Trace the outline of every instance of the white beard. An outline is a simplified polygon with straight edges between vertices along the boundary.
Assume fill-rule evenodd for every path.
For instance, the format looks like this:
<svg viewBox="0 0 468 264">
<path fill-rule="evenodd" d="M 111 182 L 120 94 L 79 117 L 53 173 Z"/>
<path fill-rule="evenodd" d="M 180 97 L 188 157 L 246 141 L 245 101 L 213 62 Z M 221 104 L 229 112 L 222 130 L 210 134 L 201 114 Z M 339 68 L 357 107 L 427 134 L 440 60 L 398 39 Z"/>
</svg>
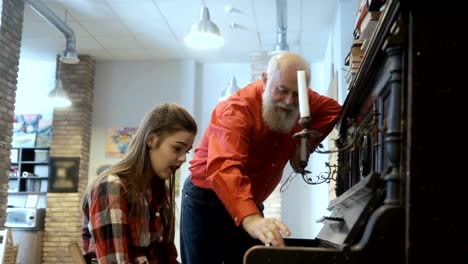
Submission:
<svg viewBox="0 0 468 264">
<path fill-rule="evenodd" d="M 285 107 L 281 102 L 275 103 L 272 101 L 269 89 L 269 84 L 268 80 L 266 85 L 265 90 L 262 95 L 263 102 L 262 109 L 262 116 L 264 121 L 271 130 L 283 133 L 288 133 L 292 130 L 295 125 L 298 114 L 298 110 L 295 106 L 292 111 L 288 112 L 275 112 L 275 106 L 281 106 Z"/>
</svg>

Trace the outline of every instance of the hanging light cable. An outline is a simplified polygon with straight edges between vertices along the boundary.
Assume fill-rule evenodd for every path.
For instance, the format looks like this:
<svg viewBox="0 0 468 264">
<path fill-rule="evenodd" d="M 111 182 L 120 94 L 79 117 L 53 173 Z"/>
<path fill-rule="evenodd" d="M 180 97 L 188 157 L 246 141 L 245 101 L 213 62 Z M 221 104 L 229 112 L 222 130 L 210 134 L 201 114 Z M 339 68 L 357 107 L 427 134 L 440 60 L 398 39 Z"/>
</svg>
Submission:
<svg viewBox="0 0 468 264">
<path fill-rule="evenodd" d="M 185 43 L 190 47 L 200 49 L 207 49 L 218 48 L 224 44 L 224 40 L 219 29 L 217 25 L 211 21 L 209 11 L 206 5 L 203 3 L 200 14 L 200 19 L 196 23 L 192 25 L 189 32 L 184 39 Z"/>
</svg>

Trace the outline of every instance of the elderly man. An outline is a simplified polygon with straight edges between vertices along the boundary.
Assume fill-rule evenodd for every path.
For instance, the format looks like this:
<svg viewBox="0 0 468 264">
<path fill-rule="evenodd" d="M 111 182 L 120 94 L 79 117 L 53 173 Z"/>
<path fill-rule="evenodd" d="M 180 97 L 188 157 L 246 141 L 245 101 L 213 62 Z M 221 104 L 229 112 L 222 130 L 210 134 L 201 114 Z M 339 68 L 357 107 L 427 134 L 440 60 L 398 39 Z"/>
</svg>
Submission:
<svg viewBox="0 0 468 264">
<path fill-rule="evenodd" d="M 297 71 L 305 71 L 308 83 L 310 79 L 310 67 L 304 58 L 295 53 L 285 52 L 273 56 L 268 63 L 267 71 L 262 74 L 262 80 L 254 82 L 236 92 L 227 99 L 218 103 L 212 114 L 209 124 L 190 164 L 191 175 L 186 181 L 183 188 L 181 219 L 181 255 L 183 264 L 238 263 L 242 263 L 243 256 L 247 249 L 256 244 L 270 244 L 274 246 L 284 246 L 283 236 L 290 236 L 290 229 L 279 219 L 264 217 L 262 211 L 264 202 L 280 182 L 285 165 L 290 161 L 293 168 L 298 168 L 299 158 L 297 147 L 300 141 L 292 136 L 302 128 L 298 125 L 299 112 Z M 309 150 L 313 150 L 329 133 L 337 122 L 342 107 L 334 100 L 307 89 L 310 114 L 312 121 L 310 129 L 320 132 L 321 136 L 309 140 Z"/>
</svg>

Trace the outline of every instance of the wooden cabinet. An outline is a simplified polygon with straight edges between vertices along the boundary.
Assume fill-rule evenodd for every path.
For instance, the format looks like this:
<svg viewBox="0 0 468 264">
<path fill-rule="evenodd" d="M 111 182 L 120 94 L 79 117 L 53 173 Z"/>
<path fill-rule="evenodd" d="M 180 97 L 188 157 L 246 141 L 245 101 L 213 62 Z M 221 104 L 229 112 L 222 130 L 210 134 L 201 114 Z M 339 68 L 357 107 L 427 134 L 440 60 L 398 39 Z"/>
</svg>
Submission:
<svg viewBox="0 0 468 264">
<path fill-rule="evenodd" d="M 344 104 L 342 117 L 339 124 L 341 144 L 350 146 L 339 155 L 339 175 L 337 181 L 337 197 L 370 175 L 379 174 L 385 185 L 385 199 L 382 207 L 374 211 L 360 243 L 369 246 L 369 263 L 468 263 L 468 248 L 466 223 L 455 216 L 457 207 L 465 208 L 467 179 L 464 169 L 465 160 L 464 125 L 466 118 L 464 107 L 466 96 L 466 70 L 457 63 L 466 61 L 466 40 L 459 28 L 466 23 L 466 12 L 453 6 L 419 1 L 387 0 L 388 7 L 374 35 Z M 361 260 L 347 263 L 365 263 Z"/>
<path fill-rule="evenodd" d="M 43 194 L 47 193 L 49 170 L 49 148 L 13 148 L 11 151 L 11 167 L 9 177 L 9 185 L 8 190 L 9 194 Z"/>
</svg>

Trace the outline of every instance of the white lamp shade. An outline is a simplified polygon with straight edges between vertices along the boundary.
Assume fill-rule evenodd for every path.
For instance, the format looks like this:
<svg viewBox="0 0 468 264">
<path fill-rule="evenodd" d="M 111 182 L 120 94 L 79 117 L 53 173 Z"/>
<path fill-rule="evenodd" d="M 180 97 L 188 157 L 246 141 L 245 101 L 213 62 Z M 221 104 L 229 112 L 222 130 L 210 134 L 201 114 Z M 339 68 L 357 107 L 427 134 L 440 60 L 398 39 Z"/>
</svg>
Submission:
<svg viewBox="0 0 468 264">
<path fill-rule="evenodd" d="M 234 75 L 232 75 L 230 81 L 229 85 L 223 90 L 219 99 L 219 101 L 223 100 L 227 98 L 236 91 L 240 89 L 237 84 L 237 83 L 236 79 Z"/>
<path fill-rule="evenodd" d="M 68 96 L 65 90 L 63 89 L 62 82 L 60 79 L 56 79 L 56 84 L 55 88 L 50 91 L 48 95 L 48 98 L 51 104 L 55 107 L 67 107 L 71 105 L 71 101 Z"/>
<path fill-rule="evenodd" d="M 193 48 L 202 49 L 208 49 L 217 48 L 223 45 L 224 41 L 219 29 L 211 20 L 208 8 L 204 5 L 201 10 L 200 16 L 200 20 L 193 24 L 189 32 L 184 40 L 187 45 Z"/>
</svg>

